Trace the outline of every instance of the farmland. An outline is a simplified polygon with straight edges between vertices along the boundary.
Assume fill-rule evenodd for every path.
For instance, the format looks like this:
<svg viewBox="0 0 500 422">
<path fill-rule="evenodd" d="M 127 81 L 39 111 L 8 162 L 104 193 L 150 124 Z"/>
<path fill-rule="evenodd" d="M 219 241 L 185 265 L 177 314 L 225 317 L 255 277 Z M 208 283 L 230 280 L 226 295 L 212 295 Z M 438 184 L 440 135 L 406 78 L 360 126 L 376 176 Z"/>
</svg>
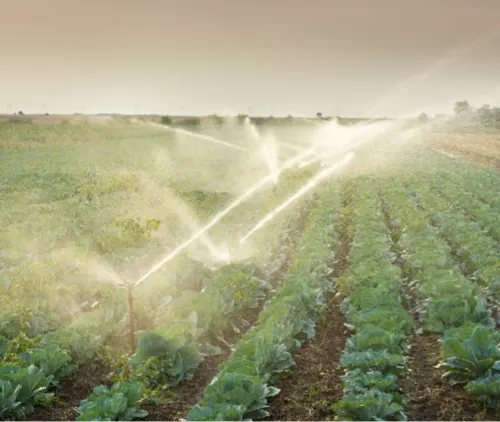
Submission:
<svg viewBox="0 0 500 422">
<path fill-rule="evenodd" d="M 275 119 L 255 123 L 243 118 L 211 119 L 195 127 L 173 122 L 171 128 L 147 121 L 113 117 L 96 121 L 82 119 L 47 123 L 25 121 L 0 123 L 0 353 L 0 419 L 35 420 L 249 420 L 498 420 L 500 381 L 499 315 L 500 297 L 500 181 L 497 133 L 448 133 L 389 122 L 356 123 L 349 127 L 326 121 Z M 269 173 L 276 176 L 155 271 L 147 272 Z M 344 159 L 353 147 L 352 158 L 253 233 L 255 225 L 326 168 Z M 320 142 L 318 158 L 278 171 L 279 165 Z"/>
</svg>

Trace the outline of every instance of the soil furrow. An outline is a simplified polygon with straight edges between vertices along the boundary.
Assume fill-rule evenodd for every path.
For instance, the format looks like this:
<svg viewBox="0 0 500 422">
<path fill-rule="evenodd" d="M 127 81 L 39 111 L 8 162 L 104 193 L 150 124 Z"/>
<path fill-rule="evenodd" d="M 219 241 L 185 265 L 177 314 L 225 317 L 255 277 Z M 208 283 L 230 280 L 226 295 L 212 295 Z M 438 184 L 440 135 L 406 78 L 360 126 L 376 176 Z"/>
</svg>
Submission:
<svg viewBox="0 0 500 422">
<path fill-rule="evenodd" d="M 220 343 L 223 348 L 222 355 L 208 357 L 201 363 L 192 379 L 181 383 L 177 386 L 168 390 L 166 402 L 158 405 L 145 405 L 140 408 L 148 411 L 149 415 L 144 420 L 179 420 L 185 417 L 190 408 L 202 400 L 204 390 L 219 370 L 219 365 L 227 359 L 230 353 L 230 348 Z M 74 420 L 78 415 L 76 409 L 81 402 L 91 394 L 93 388 L 101 384 L 110 386 L 112 384 L 106 377 L 112 371 L 103 367 L 98 371 L 93 372 L 90 376 L 80 371 L 70 379 L 62 383 L 60 391 L 57 395 L 57 400 L 52 407 L 47 408 L 37 407 L 34 413 L 28 415 L 26 420 Z M 290 262 L 291 254 L 300 235 L 304 231 L 310 207 L 305 205 L 301 210 L 294 236 L 289 236 L 285 249 L 286 256 L 283 263 L 271 276 L 271 283 L 275 286 L 279 285 L 287 271 Z M 244 318 L 250 323 L 247 330 L 243 330 L 239 333 L 228 333 L 227 338 L 228 344 L 232 344 L 257 322 L 262 307 L 245 312 Z"/>
<path fill-rule="evenodd" d="M 344 325 L 344 318 L 339 309 L 341 298 L 332 294 L 327 303 L 326 314 L 317 327 L 314 340 L 306 344 L 298 351 L 294 357 L 296 365 L 288 376 L 282 378 L 274 385 L 282 390 L 277 397 L 269 401 L 271 415 L 267 420 L 276 420 L 289 421 L 300 420 L 305 421 L 330 420 L 332 416 L 331 404 L 342 397 L 342 383 L 340 378 L 343 374 L 343 370 L 338 367 L 339 360 L 344 350 L 346 338 L 346 329 Z"/>
<path fill-rule="evenodd" d="M 405 397 L 405 412 L 410 420 L 440 420 L 441 406 L 445 401 L 442 395 L 443 387 L 440 373 L 435 367 L 440 359 L 440 350 L 439 335 L 421 333 L 421 323 L 418 311 L 419 304 L 415 290 L 410 287 L 409 282 L 411 281 L 404 264 L 405 259 L 398 245 L 399 236 L 392 222 L 382 188 L 379 188 L 379 194 L 387 227 L 393 244 L 394 251 L 397 255 L 397 263 L 401 267 L 407 312 L 412 316 L 414 323 L 414 332 L 407 342 L 407 361 L 409 373 L 406 377 L 399 380 L 399 384 Z"/>
<path fill-rule="evenodd" d="M 294 356 L 295 365 L 289 374 L 280 378 L 274 385 L 282 390 L 279 395 L 269 401 L 271 416 L 266 420 L 276 420 L 289 421 L 300 420 L 305 421 L 332 420 L 334 415 L 331 409 L 332 404 L 343 396 L 342 378 L 344 374 L 343 369 L 339 367 L 340 358 L 344 351 L 348 333 L 345 324 L 345 319 L 340 310 L 343 297 L 334 290 L 327 296 L 326 308 L 317 326 L 314 339 L 302 347 Z M 352 210 L 350 205 L 352 201 L 350 192 L 344 192 L 343 212 L 348 211 L 343 216 L 340 243 L 336 252 L 338 257 L 333 274 L 333 284 L 343 274 L 349 264 L 348 256 L 351 239 Z"/>
<path fill-rule="evenodd" d="M 439 335 L 427 333 L 413 336 L 409 343 L 410 350 L 409 359 L 410 376 L 401 381 L 401 385 L 407 400 L 406 412 L 409 421 L 454 421 L 458 420 L 467 421 L 498 420 L 498 416 L 493 410 L 484 408 L 471 396 L 466 393 L 462 385 L 453 386 L 442 380 L 443 372 L 435 367 L 442 359 L 442 346 Z M 415 310 L 417 305 L 416 293 L 410 291 L 408 295 L 410 309 L 415 321 L 418 321 L 418 315 Z M 458 257 L 452 253 L 455 263 L 461 268 Z M 427 212 L 418 201 L 416 206 L 423 212 Z M 431 219 L 428 224 L 437 228 L 436 222 Z M 466 277 L 470 276 L 462 269 L 462 274 Z M 411 189 L 407 184 L 406 188 Z M 448 244 L 453 252 L 453 248 Z"/>
<path fill-rule="evenodd" d="M 170 390 L 173 397 L 171 403 L 164 404 L 143 406 L 142 408 L 150 413 L 144 420 L 178 420 L 183 419 L 191 408 L 202 401 L 205 388 L 219 371 L 219 365 L 229 358 L 230 350 L 227 346 L 223 349 L 223 354 L 218 356 L 213 356 L 204 360 L 200 366 L 192 380 L 182 382 L 179 386 Z M 305 229 L 309 213 L 310 206 L 304 206 L 301 211 L 295 234 L 294 236 L 290 236 L 285 248 L 286 252 L 286 257 L 281 267 L 274 272 L 271 276 L 271 283 L 275 286 L 279 286 L 283 280 L 291 261 L 291 254 L 300 235 Z M 239 334 L 232 333 L 232 338 L 227 339 L 229 344 L 234 344 L 242 336 L 258 321 L 258 317 L 262 307 L 251 310 L 244 317 L 250 324 L 246 330 L 242 330 Z"/>
</svg>

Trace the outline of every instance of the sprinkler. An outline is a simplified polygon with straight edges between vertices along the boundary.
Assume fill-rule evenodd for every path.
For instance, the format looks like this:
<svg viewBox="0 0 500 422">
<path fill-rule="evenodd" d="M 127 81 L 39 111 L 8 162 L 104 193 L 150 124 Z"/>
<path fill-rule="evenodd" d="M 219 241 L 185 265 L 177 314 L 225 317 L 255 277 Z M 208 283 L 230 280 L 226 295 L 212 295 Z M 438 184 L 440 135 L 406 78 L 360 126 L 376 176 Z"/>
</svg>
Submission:
<svg viewBox="0 0 500 422">
<path fill-rule="evenodd" d="M 135 324 L 135 318 L 133 304 L 133 298 L 132 291 L 133 287 L 132 283 L 127 285 L 128 295 L 129 320 L 129 338 L 131 351 L 131 355 L 135 354 L 136 348 Z"/>
<path fill-rule="evenodd" d="M 134 354 L 136 350 L 136 345 L 135 324 L 135 316 L 134 309 L 133 294 L 134 284 L 130 283 L 124 284 L 126 283 L 120 283 L 119 286 L 127 290 L 128 302 L 129 324 L 129 335 L 130 355 Z"/>
</svg>

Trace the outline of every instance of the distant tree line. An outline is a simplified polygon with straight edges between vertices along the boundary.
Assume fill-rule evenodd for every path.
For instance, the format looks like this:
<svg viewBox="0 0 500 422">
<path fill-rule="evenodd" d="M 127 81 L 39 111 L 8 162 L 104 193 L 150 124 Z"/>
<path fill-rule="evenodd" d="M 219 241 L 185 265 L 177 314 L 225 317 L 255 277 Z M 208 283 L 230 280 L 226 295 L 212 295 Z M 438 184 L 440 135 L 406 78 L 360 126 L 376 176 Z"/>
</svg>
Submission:
<svg viewBox="0 0 500 422">
<path fill-rule="evenodd" d="M 454 105 L 454 115 L 456 119 L 469 123 L 478 123 L 484 126 L 496 127 L 500 126 L 500 107 L 493 107 L 487 104 L 485 104 L 478 108 L 474 108 L 468 101 L 457 101 Z"/>
</svg>

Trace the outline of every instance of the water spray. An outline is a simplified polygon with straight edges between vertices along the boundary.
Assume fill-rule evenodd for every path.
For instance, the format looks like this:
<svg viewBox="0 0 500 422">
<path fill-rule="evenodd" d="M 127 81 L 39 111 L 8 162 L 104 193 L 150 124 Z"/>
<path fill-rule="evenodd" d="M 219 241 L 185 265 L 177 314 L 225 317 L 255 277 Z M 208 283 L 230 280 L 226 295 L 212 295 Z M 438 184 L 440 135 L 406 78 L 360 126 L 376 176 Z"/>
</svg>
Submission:
<svg viewBox="0 0 500 422">
<path fill-rule="evenodd" d="M 297 192 L 276 208 L 261 219 L 252 230 L 249 231 L 244 237 L 240 239 L 240 244 L 245 243 L 248 238 L 254 233 L 263 227 L 268 222 L 294 202 L 304 195 L 330 175 L 339 170 L 352 160 L 354 156 L 354 152 L 350 152 L 339 162 L 320 171 L 317 175 L 312 178 L 301 188 Z"/>
<path fill-rule="evenodd" d="M 245 201 L 262 187 L 273 180 L 274 176 L 273 173 L 260 180 L 246 191 L 226 208 L 220 212 L 206 225 L 177 247 L 160 261 L 156 264 L 133 285 L 133 288 L 140 284 L 150 276 L 161 268 L 172 259 L 215 225 L 225 216 L 235 208 Z M 277 169 L 277 174 L 292 166 L 306 157 L 315 151 L 315 148 L 311 148 L 305 152 L 285 162 L 281 167 Z"/>
<path fill-rule="evenodd" d="M 233 144 L 211 136 L 189 131 L 185 129 L 180 128 L 176 128 L 165 125 L 150 122 L 149 124 L 153 126 L 157 127 L 161 129 L 168 130 L 194 137 L 218 144 L 223 145 L 230 148 L 241 151 L 248 152 L 249 150 L 243 147 Z"/>
<path fill-rule="evenodd" d="M 278 141 L 278 144 L 287 148 L 291 150 L 293 150 L 297 152 L 304 152 L 308 149 L 286 142 L 282 141 Z"/>
</svg>

